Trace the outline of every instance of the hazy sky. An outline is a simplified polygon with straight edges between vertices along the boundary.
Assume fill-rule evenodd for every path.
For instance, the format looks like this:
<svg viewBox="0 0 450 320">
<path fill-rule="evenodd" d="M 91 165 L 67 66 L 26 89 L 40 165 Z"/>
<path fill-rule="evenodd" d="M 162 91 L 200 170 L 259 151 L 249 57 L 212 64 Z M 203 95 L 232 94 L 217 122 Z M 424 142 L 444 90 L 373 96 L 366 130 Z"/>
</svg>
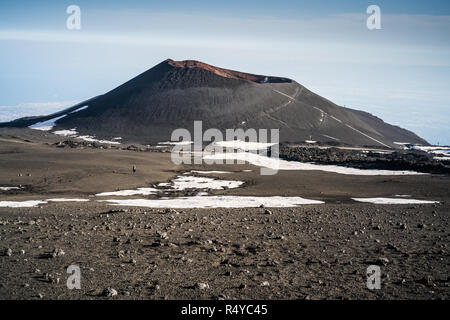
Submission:
<svg viewBox="0 0 450 320">
<path fill-rule="evenodd" d="M 108 91 L 167 58 L 200 60 L 217 66 L 249 72 L 289 77 L 338 104 L 371 112 L 386 121 L 414 131 L 432 143 L 450 144 L 450 1 L 356 1 L 185 1 L 0 1 L 0 121 L 30 114 L 43 114 Z M 373 3 L 381 8 L 381 30 L 368 30 L 366 26 L 366 9 Z M 81 8 L 81 30 L 68 30 L 66 8 L 73 3 Z"/>
</svg>

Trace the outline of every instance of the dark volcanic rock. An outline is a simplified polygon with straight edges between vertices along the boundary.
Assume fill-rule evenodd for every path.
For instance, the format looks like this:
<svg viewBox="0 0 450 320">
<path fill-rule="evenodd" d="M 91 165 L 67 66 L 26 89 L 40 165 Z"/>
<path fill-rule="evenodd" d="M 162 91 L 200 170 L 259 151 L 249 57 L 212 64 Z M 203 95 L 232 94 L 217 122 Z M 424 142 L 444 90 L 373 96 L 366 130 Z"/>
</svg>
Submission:
<svg viewBox="0 0 450 320">
<path fill-rule="evenodd" d="M 322 164 L 330 164 L 365 169 L 400 170 L 409 170 L 428 173 L 443 174 L 450 174 L 450 165 L 437 161 L 433 160 L 433 156 L 422 151 L 412 150 L 397 151 L 389 153 L 374 151 L 369 151 L 346 149 L 334 147 L 306 147 L 300 146 L 280 145 L 280 158 L 292 161 L 311 162 Z"/>
</svg>

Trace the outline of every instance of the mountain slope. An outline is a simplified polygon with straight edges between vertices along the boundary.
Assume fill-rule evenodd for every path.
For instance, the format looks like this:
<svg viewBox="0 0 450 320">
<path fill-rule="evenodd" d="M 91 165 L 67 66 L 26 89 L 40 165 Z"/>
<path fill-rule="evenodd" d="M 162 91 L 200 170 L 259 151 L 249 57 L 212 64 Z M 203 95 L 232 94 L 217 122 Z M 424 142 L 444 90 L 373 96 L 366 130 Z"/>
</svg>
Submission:
<svg viewBox="0 0 450 320">
<path fill-rule="evenodd" d="M 196 61 L 175 61 L 168 59 L 109 92 L 59 113 L 50 116 L 20 119 L 0 125 L 24 127 L 59 116 L 66 115 L 56 121 L 54 130 L 75 128 L 80 133 L 108 139 L 119 136 L 126 142 L 152 143 L 169 140 L 173 130 L 177 128 L 186 128 L 192 130 L 193 120 L 203 120 L 203 130 L 210 128 L 218 128 L 225 134 L 225 129 L 244 128 L 267 129 L 280 128 L 280 140 L 298 142 L 310 139 L 318 141 L 334 141 L 354 145 L 364 145 L 397 147 L 393 141 L 428 144 L 412 132 L 388 124 L 368 113 L 341 107 L 315 94 L 291 79 L 250 74 L 219 68 Z M 86 104 L 88 108 L 77 109 Z"/>
</svg>

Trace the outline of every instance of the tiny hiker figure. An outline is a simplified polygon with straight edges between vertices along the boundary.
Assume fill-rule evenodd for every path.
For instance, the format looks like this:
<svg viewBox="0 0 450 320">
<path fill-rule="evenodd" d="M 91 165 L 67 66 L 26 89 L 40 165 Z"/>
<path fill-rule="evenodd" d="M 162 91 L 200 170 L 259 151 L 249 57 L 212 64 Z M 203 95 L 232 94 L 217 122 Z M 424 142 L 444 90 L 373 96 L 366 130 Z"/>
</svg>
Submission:
<svg viewBox="0 0 450 320">
<path fill-rule="evenodd" d="M 136 173 L 136 169 L 137 170 L 135 165 L 134 164 L 132 170 L 133 174 Z"/>
</svg>

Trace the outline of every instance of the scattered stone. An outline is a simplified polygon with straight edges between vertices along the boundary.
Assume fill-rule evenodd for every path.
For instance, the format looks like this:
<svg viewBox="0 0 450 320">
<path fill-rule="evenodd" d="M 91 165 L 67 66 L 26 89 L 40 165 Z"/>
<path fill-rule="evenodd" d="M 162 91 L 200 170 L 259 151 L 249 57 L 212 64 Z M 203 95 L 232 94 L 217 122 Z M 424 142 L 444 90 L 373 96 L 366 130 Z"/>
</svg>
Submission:
<svg viewBox="0 0 450 320">
<path fill-rule="evenodd" d="M 66 255 L 65 254 L 65 253 L 62 249 L 56 248 L 52 251 L 52 252 L 48 254 L 49 259 L 50 258 L 54 258 L 58 257 Z"/>
<path fill-rule="evenodd" d="M 209 284 L 207 283 L 198 282 L 194 284 L 194 288 L 196 289 L 203 290 L 209 289 Z"/>
<path fill-rule="evenodd" d="M 161 213 L 170 214 L 177 214 L 178 216 L 179 212 L 177 210 L 166 208 L 168 209 L 166 209 Z"/>
<path fill-rule="evenodd" d="M 60 278 L 56 277 L 55 278 L 52 274 L 44 273 L 43 278 L 49 283 L 55 284 L 59 284 L 60 280 Z"/>
<path fill-rule="evenodd" d="M 428 275 L 429 276 L 424 277 L 418 281 L 420 283 L 428 286 L 432 286 L 433 284 L 433 280 L 434 280 L 432 276 Z"/>
<path fill-rule="evenodd" d="M 122 213 L 126 213 L 129 211 L 126 209 L 112 209 L 108 211 L 107 214 Z"/>
<path fill-rule="evenodd" d="M 261 286 L 266 287 L 270 286 L 270 283 L 267 281 L 263 281 L 261 284 Z"/>
<path fill-rule="evenodd" d="M 108 287 L 104 289 L 102 293 L 102 296 L 109 297 L 113 297 L 117 295 L 119 293 L 116 290 L 110 287 Z"/>
<path fill-rule="evenodd" d="M 4 251 L 4 255 L 7 256 L 11 256 L 13 252 L 12 249 L 8 248 L 7 247 Z"/>
<path fill-rule="evenodd" d="M 159 232 L 158 230 L 157 235 L 162 239 L 168 239 L 168 236 L 166 232 Z"/>
<path fill-rule="evenodd" d="M 273 214 L 270 210 L 266 209 L 264 212 L 264 214 L 271 215 Z"/>
<path fill-rule="evenodd" d="M 376 262 L 377 265 L 382 265 L 386 266 L 389 262 L 389 259 L 388 259 L 384 257 L 381 257 L 377 259 Z"/>
<path fill-rule="evenodd" d="M 226 295 L 224 294 L 220 294 L 215 298 L 218 300 L 227 300 L 230 298 Z"/>
<path fill-rule="evenodd" d="M 153 247 L 161 247 L 162 245 L 161 241 L 159 239 L 155 241 L 150 245 Z"/>
</svg>

